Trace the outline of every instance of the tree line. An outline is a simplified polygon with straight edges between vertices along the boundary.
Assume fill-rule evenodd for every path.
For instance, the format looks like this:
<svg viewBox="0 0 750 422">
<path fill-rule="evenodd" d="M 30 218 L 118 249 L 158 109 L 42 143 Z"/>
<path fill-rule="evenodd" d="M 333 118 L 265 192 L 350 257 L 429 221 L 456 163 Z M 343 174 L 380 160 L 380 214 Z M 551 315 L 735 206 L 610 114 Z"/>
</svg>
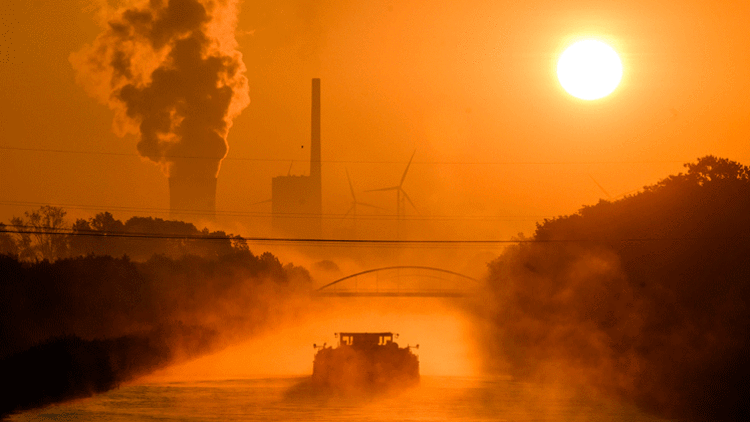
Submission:
<svg viewBox="0 0 750 422">
<path fill-rule="evenodd" d="M 184 255 L 177 258 L 158 253 L 143 262 L 133 261 L 127 256 L 92 255 L 28 262 L 9 255 L 0 255 L 0 373 L 8 390 L 0 404 L 0 419 L 14 412 L 106 391 L 128 381 L 170 364 L 211 352 L 269 329 L 292 315 L 299 315 L 308 297 L 311 282 L 308 270 L 290 263 L 283 264 L 269 252 L 254 256 L 248 249 L 235 249 L 219 256 Z"/>
<path fill-rule="evenodd" d="M 193 224 L 148 217 L 134 217 L 122 222 L 106 212 L 69 224 L 61 207 L 44 206 L 12 219 L 8 225 L 0 224 L 0 372 L 9 391 L 0 404 L 0 419 L 14 412 L 106 391 L 132 379 L 173 363 L 208 353 L 272 327 L 291 313 L 299 313 L 309 292 L 311 280 L 306 269 L 289 263 L 283 264 L 272 253 L 253 254 L 242 237 L 220 231 L 198 230 Z"/>
<path fill-rule="evenodd" d="M 229 234 L 223 231 L 210 231 L 206 228 L 199 231 L 193 223 L 149 217 L 132 217 L 124 222 L 114 218 L 110 212 L 101 212 L 88 219 L 77 219 L 72 225 L 65 219 L 66 211 L 60 207 L 45 205 L 36 210 L 25 212 L 23 217 L 13 217 L 8 225 L 0 223 L 0 253 L 15 256 L 24 261 L 54 260 L 63 258 L 95 254 L 119 257 L 125 255 L 136 260 L 145 260 L 156 254 L 178 257 L 187 254 L 209 257 L 217 257 L 234 251 L 247 249 L 247 243 L 241 236 Z"/>
<path fill-rule="evenodd" d="M 631 402 L 660 417 L 693 420 L 750 420 L 750 364 L 747 359 L 750 348 L 750 167 L 728 159 L 707 156 L 685 165 L 686 172 L 672 175 L 625 198 L 583 207 L 577 213 L 539 222 L 531 242 L 515 244 L 489 265 L 488 285 L 493 299 L 480 308 L 491 323 L 489 355 L 498 370 L 509 372 L 520 378 L 555 376 L 584 381 L 588 385 Z"/>
</svg>

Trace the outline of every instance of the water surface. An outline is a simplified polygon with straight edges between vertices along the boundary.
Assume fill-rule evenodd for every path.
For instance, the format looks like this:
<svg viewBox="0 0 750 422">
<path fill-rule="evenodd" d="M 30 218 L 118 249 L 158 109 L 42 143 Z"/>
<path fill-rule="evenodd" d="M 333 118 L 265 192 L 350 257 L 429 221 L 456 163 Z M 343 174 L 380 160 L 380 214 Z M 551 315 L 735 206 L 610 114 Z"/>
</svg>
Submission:
<svg viewBox="0 0 750 422">
<path fill-rule="evenodd" d="M 569 388 L 543 386 L 503 379 L 488 379 L 423 376 L 419 386 L 403 391 L 373 396 L 334 396 L 323 394 L 308 385 L 308 378 L 278 378 L 130 385 L 91 398 L 53 406 L 12 416 L 13 421 L 266 421 L 441 421 L 658 421 L 632 407 Z"/>
</svg>

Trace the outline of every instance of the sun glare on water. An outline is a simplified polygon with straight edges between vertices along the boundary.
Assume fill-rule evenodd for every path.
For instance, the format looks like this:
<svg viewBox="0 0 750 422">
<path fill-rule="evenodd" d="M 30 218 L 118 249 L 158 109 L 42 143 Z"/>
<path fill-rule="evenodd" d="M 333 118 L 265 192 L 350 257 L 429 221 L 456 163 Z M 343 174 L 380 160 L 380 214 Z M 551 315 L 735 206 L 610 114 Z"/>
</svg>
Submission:
<svg viewBox="0 0 750 422">
<path fill-rule="evenodd" d="M 562 86 L 567 92 L 575 97 L 585 100 L 594 100 L 602 98 L 613 92 L 620 83 L 623 71 L 622 64 L 619 57 L 613 48 L 603 42 L 596 40 L 582 40 L 571 45 L 563 52 L 558 61 L 557 68 L 557 76 Z"/>
</svg>

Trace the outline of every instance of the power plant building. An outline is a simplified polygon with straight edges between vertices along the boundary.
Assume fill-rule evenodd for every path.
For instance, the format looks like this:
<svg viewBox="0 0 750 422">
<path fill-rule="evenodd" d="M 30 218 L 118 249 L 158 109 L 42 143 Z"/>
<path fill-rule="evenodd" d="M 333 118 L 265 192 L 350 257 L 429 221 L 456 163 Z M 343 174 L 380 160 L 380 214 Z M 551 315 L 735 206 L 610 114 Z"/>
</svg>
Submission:
<svg viewBox="0 0 750 422">
<path fill-rule="evenodd" d="M 278 235 L 299 238 L 320 238 L 322 233 L 322 224 L 321 220 L 322 210 L 321 156 L 320 115 L 321 108 L 320 101 L 320 79 L 314 78 L 312 84 L 310 171 L 309 176 L 280 176 L 272 178 L 272 224 L 274 233 Z"/>
</svg>

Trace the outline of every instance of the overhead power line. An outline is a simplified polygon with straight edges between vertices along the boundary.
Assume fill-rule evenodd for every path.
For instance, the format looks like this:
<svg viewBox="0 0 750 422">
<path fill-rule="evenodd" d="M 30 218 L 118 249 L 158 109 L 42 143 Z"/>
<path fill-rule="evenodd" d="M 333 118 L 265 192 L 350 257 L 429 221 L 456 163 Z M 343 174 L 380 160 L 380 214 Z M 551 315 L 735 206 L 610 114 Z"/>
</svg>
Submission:
<svg viewBox="0 0 750 422">
<path fill-rule="evenodd" d="M 154 208 L 119 206 L 64 204 L 51 204 L 47 202 L 0 201 L 1 205 L 32 207 L 49 205 L 70 209 L 97 211 L 143 212 L 164 214 L 177 213 L 183 215 L 210 215 L 269 218 L 275 215 L 270 212 L 262 211 L 213 210 L 174 210 L 167 208 Z M 402 220 L 423 221 L 535 221 L 547 218 L 554 218 L 548 215 L 429 215 L 400 216 Z M 332 220 L 351 219 L 352 217 L 344 213 L 307 214 L 303 213 L 287 213 L 278 215 L 284 218 L 320 218 Z M 395 214 L 357 214 L 357 220 L 398 220 L 399 216 Z"/>
<path fill-rule="evenodd" d="M 291 238 L 269 237 L 248 237 L 231 235 L 197 234 L 173 234 L 138 232 L 105 232 L 94 230 L 75 230 L 68 228 L 43 228 L 27 225 L 6 225 L 4 229 L 0 229 L 0 233 L 27 234 L 58 235 L 126 238 L 151 239 L 196 240 L 243 240 L 253 242 L 257 241 L 262 242 L 316 243 L 372 244 L 482 244 L 505 243 L 517 243 L 517 241 L 509 240 L 407 240 L 385 239 L 337 239 L 315 238 Z M 7 229 L 12 228 L 16 230 Z"/>
<path fill-rule="evenodd" d="M 575 165 L 598 164 L 667 164 L 691 162 L 694 158 L 683 160 L 650 160 L 630 161 L 626 160 L 582 161 L 424 161 L 414 160 L 413 164 L 464 165 Z M 101 151 L 93 151 L 41 148 L 0 146 L 0 150 L 15 151 L 42 152 L 73 154 L 117 156 L 126 157 L 143 157 L 135 153 L 128 153 Z M 223 160 L 230 160 L 260 162 L 308 162 L 308 159 L 292 158 L 259 158 L 226 156 Z M 340 164 L 403 164 L 403 161 L 385 160 L 322 160 L 321 163 Z M 164 156 L 164 158 L 172 159 L 177 158 L 215 160 L 220 159 L 215 157 L 195 156 Z"/>
<path fill-rule="evenodd" d="M 0 233 L 82 236 L 153 239 L 196 240 L 244 240 L 250 242 L 296 243 L 311 244 L 346 244 L 425 245 L 482 245 L 505 244 L 544 243 L 626 243 L 673 241 L 681 242 L 688 241 L 696 241 L 725 240 L 729 241 L 750 240 L 750 236 L 700 236 L 666 237 L 621 238 L 605 238 L 551 239 L 547 240 L 531 239 L 491 239 L 479 240 L 457 239 L 427 240 L 407 239 L 343 239 L 319 238 L 248 237 L 229 235 L 196 234 L 192 235 L 137 232 L 132 233 L 124 232 L 104 232 L 92 230 L 83 230 L 77 231 L 67 228 L 52 229 L 26 225 L 5 225 L 6 228 L 0 229 Z M 8 227 L 16 229 L 9 231 Z"/>
</svg>

